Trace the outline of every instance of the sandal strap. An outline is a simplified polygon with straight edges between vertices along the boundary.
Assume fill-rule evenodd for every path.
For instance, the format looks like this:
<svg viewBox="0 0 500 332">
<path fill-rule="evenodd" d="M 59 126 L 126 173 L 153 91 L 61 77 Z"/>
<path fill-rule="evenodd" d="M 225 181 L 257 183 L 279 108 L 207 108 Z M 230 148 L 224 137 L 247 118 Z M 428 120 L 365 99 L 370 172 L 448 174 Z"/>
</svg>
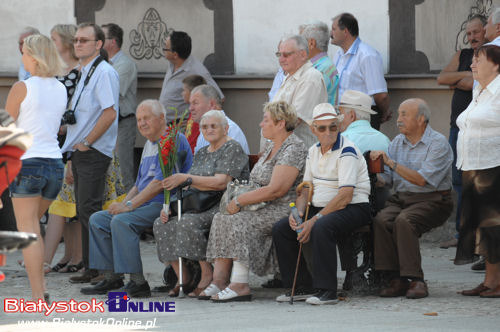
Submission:
<svg viewBox="0 0 500 332">
<path fill-rule="evenodd" d="M 222 291 L 214 284 L 210 284 L 203 292 L 204 292 L 206 296 L 212 296 L 217 294 Z"/>
<path fill-rule="evenodd" d="M 218 293 L 217 292 L 217 296 L 218 300 L 225 300 L 237 297 L 239 296 L 236 292 L 228 287 L 226 287 L 226 288 Z"/>
</svg>

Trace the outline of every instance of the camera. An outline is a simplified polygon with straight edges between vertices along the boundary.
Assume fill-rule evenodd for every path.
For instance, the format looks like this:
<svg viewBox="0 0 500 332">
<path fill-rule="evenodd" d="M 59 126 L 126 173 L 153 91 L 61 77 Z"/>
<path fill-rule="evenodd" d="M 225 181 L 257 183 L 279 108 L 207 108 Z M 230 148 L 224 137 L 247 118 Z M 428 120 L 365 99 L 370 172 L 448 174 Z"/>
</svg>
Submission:
<svg viewBox="0 0 500 332">
<path fill-rule="evenodd" d="M 63 114 L 61 124 L 64 125 L 71 125 L 76 124 L 76 122 L 75 111 L 70 109 L 71 110 L 68 110 Z"/>
</svg>

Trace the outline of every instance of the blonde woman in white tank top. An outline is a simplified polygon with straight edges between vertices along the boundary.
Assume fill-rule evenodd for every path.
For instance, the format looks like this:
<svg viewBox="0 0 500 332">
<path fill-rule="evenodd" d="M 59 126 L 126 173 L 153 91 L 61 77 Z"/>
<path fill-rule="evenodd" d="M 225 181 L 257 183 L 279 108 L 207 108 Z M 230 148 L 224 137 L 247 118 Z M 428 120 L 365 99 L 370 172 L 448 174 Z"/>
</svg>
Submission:
<svg viewBox="0 0 500 332">
<path fill-rule="evenodd" d="M 10 188 L 18 230 L 37 234 L 38 240 L 31 246 L 23 250 L 24 261 L 31 287 L 33 300 L 46 299 L 43 266 L 43 240 L 40 234 L 39 221 L 59 192 L 62 183 L 63 171 L 62 156 L 58 145 L 57 136 L 62 115 L 66 108 L 67 101 L 66 88 L 54 76 L 62 73 L 63 64 L 52 41 L 48 37 L 41 35 L 31 35 L 24 39 L 22 59 L 25 69 L 33 75 L 29 79 L 15 83 L 8 95 L 6 106 L 6 110 L 16 121 L 17 126 L 23 128 L 34 136 L 33 144 L 21 158 L 23 165 L 19 175 Z"/>
</svg>

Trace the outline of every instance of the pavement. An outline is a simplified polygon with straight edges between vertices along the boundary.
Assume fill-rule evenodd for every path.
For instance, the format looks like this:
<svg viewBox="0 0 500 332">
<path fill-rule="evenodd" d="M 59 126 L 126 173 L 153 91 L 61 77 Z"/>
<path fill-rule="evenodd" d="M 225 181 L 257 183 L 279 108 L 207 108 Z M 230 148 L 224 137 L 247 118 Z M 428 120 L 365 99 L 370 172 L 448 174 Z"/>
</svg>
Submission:
<svg viewBox="0 0 500 332">
<path fill-rule="evenodd" d="M 7 264 L 0 269 L 6 274 L 6 280 L 0 284 L 0 331 L 102 331 L 132 331 L 136 330 L 159 331 L 323 331 L 403 331 L 500 331 L 500 299 L 488 299 L 461 296 L 457 291 L 474 287 L 484 279 L 484 273 L 472 271 L 470 265 L 456 266 L 452 262 L 455 252 L 454 248 L 444 250 L 438 247 L 438 242 L 449 236 L 453 226 L 449 224 L 422 238 L 421 245 L 424 271 L 430 294 L 428 298 L 417 300 L 402 298 L 381 298 L 377 296 L 348 296 L 336 305 L 322 306 L 311 306 L 299 301 L 293 305 L 275 302 L 274 298 L 284 291 L 280 289 L 268 290 L 259 286 L 272 276 L 260 277 L 252 275 L 250 279 L 254 300 L 250 302 L 219 304 L 187 298 L 177 299 L 158 293 L 143 301 L 143 309 L 149 309 L 149 302 L 159 302 L 163 306 L 165 302 L 171 302 L 168 306 L 173 312 L 109 312 L 108 306 L 103 303 L 104 313 L 98 312 L 52 313 L 47 317 L 39 313 L 4 313 L 4 298 L 29 299 L 31 294 L 26 273 L 16 262 L 23 257 L 20 252 L 10 253 L 7 258 Z M 106 302 L 107 296 L 87 296 L 80 293 L 81 286 L 68 283 L 69 274 L 51 273 L 46 276 L 47 286 L 53 302 L 74 300 L 80 302 L 89 301 Z M 141 246 L 145 276 L 152 287 L 161 285 L 164 266 L 157 260 L 155 243 L 142 241 Z M 62 244 L 57 251 L 54 263 L 62 256 L 63 248 Z M 339 271 L 339 287 L 345 274 Z"/>
</svg>

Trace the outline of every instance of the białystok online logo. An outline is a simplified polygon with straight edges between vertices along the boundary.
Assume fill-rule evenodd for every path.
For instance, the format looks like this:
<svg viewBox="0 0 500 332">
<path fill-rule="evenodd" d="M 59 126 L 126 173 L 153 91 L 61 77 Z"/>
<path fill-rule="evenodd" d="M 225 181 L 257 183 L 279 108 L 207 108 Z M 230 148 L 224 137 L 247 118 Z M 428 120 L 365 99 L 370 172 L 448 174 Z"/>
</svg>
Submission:
<svg viewBox="0 0 500 332">
<path fill-rule="evenodd" d="M 85 313 L 90 312 L 94 313 L 98 312 L 105 313 L 104 303 L 108 306 L 108 312 L 175 312 L 175 302 L 147 302 L 147 303 L 131 301 L 126 292 L 108 292 L 108 300 L 104 301 L 98 301 L 94 298 L 89 301 L 76 301 L 72 299 L 68 301 L 54 301 L 49 304 L 40 299 L 37 301 L 26 301 L 23 299 L 7 298 L 3 301 L 5 313 L 43 313 L 46 317 L 54 312 L 59 313 L 64 313 L 68 312 L 75 313 Z"/>
<path fill-rule="evenodd" d="M 147 303 L 141 302 L 134 302 L 130 300 L 126 292 L 108 292 L 108 299 L 105 303 L 108 307 L 108 312 L 171 312 L 175 312 L 175 302 L 151 302 Z"/>
</svg>

